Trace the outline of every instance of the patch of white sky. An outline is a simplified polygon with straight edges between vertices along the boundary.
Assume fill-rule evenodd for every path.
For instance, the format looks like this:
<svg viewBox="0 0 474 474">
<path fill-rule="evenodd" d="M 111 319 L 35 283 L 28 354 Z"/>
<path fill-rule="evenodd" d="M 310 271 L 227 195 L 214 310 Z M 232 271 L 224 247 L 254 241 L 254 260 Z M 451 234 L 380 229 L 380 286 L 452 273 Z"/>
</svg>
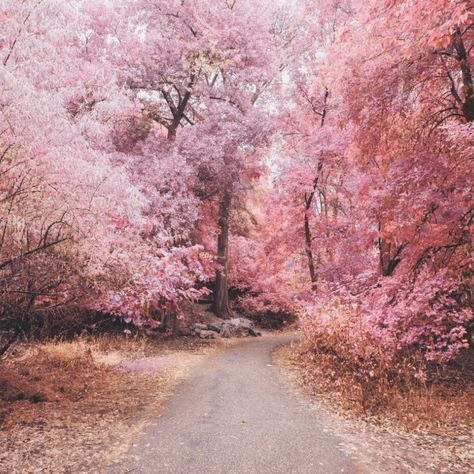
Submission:
<svg viewBox="0 0 474 474">
<path fill-rule="evenodd" d="M 288 112 L 296 107 L 296 103 L 291 98 L 296 86 L 294 79 L 294 71 L 287 66 L 281 73 L 281 81 L 282 93 L 280 97 L 275 97 L 268 106 L 272 113 L 276 114 L 282 111 L 283 106 Z M 282 172 L 282 163 L 290 159 L 284 152 L 284 138 L 281 132 L 276 131 L 273 142 L 267 156 L 266 163 L 270 171 L 271 179 L 278 178 Z M 303 3 L 299 0 L 270 0 L 269 3 L 273 5 L 276 9 L 281 9 L 283 13 L 287 13 L 290 18 L 300 16 L 303 12 Z M 309 73 L 309 68 L 303 64 L 297 66 L 301 74 Z M 284 106 L 280 101 L 283 97 L 285 101 Z"/>
</svg>

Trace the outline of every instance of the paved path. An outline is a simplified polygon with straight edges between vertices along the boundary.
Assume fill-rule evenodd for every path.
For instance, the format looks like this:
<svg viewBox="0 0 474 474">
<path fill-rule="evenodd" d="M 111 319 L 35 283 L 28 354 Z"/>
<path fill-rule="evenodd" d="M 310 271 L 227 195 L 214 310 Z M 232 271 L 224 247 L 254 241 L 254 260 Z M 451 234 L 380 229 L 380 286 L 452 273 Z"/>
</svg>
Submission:
<svg viewBox="0 0 474 474">
<path fill-rule="evenodd" d="M 163 415 L 150 426 L 142 439 L 138 440 L 131 453 L 138 461 L 129 472 L 138 473 L 202 474 L 264 474 L 268 473 L 303 474 L 359 473 L 364 472 L 338 448 L 340 440 L 325 432 L 324 424 L 315 409 L 310 407 L 307 401 L 292 392 L 282 381 L 277 368 L 272 366 L 271 353 L 278 346 L 291 341 L 292 336 L 269 336 L 236 346 L 208 359 L 196 369 L 194 375 L 179 386 L 176 393 L 167 404 Z"/>
</svg>

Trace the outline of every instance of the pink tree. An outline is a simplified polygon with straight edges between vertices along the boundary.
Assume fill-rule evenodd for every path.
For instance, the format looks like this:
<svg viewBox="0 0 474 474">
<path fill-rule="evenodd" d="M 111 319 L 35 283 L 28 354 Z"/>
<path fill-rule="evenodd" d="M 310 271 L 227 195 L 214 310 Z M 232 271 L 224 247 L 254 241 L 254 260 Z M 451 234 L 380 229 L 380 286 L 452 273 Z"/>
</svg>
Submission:
<svg viewBox="0 0 474 474">
<path fill-rule="evenodd" d="M 169 163 L 181 160 L 189 178 L 195 176 L 182 187 L 191 190 L 202 200 L 219 196 L 219 205 L 215 311 L 223 317 L 229 314 L 227 283 L 227 267 L 229 219 L 233 199 L 239 197 L 249 169 L 256 167 L 251 159 L 257 147 L 265 144 L 270 129 L 267 117 L 253 106 L 269 86 L 277 68 L 268 47 L 276 39 L 269 31 L 264 6 L 241 0 L 230 2 L 200 2 L 192 4 L 174 1 L 160 2 L 151 10 L 148 3 L 129 2 L 114 12 L 121 18 L 117 46 L 111 48 L 110 57 L 117 62 L 124 83 L 129 90 L 142 104 L 144 120 L 136 123 L 141 131 L 132 134 L 140 139 L 153 131 L 153 140 L 158 140 L 163 130 L 169 143 L 166 153 L 173 156 Z M 242 36 L 241 30 L 252 29 L 252 39 Z M 121 45 L 125 45 L 132 54 L 124 57 Z M 147 146 L 148 160 L 153 160 L 152 148 Z M 188 230 L 194 226 L 190 220 Z"/>
<path fill-rule="evenodd" d="M 2 91 L 1 134 L 2 178 L 2 250 L 1 269 L 5 285 L 2 289 L 3 311 L 8 313 L 9 304 L 23 308 L 25 315 L 34 309 L 46 315 L 52 307 L 70 305 L 106 310 L 142 322 L 150 316 L 144 301 L 175 300 L 194 295 L 195 280 L 202 277 L 196 248 L 181 249 L 175 245 L 162 219 L 151 233 L 148 216 L 152 197 L 143 191 L 144 183 L 136 180 L 130 167 L 133 157 L 117 150 L 115 132 L 131 116 L 139 116 L 136 104 L 124 94 L 112 65 L 99 53 L 108 41 L 106 32 L 96 33 L 91 28 L 87 1 L 65 6 L 62 2 L 33 3 L 25 1 L 19 9 L 17 3 L 4 1 L 2 7 L 3 35 L 0 39 L 0 49 L 3 65 L 0 79 Z M 171 207 L 171 198 L 162 196 L 161 202 Z"/>
<path fill-rule="evenodd" d="M 283 138 L 284 147 L 268 206 L 277 208 L 272 215 L 283 215 L 269 240 L 288 250 L 272 254 L 295 255 L 297 274 L 286 276 L 295 283 L 308 268 L 312 282 L 319 277 L 318 294 L 314 307 L 305 303 L 306 311 L 315 315 L 310 331 L 333 331 L 341 335 L 350 328 L 354 353 L 382 345 L 393 358 L 416 352 L 420 357 L 419 364 L 427 360 L 446 360 L 457 356 L 471 343 L 472 323 L 472 294 L 470 289 L 472 258 L 472 187 L 465 179 L 472 174 L 472 129 L 470 113 L 472 45 L 472 7 L 466 2 L 432 2 L 427 11 L 426 2 L 324 2 L 310 3 L 309 8 L 325 13 L 310 18 L 304 32 L 317 39 L 315 51 L 308 51 L 303 66 L 290 71 L 295 82 L 289 88 L 290 98 Z M 330 303 L 342 301 L 348 310 L 326 324 Z M 323 112 L 326 85 L 330 92 L 327 113 Z M 424 13 L 432 8 L 441 13 L 422 20 Z M 303 249 L 294 242 L 307 243 Z M 357 318 L 351 319 L 355 306 Z M 302 266 L 303 257 L 309 265 Z"/>
</svg>

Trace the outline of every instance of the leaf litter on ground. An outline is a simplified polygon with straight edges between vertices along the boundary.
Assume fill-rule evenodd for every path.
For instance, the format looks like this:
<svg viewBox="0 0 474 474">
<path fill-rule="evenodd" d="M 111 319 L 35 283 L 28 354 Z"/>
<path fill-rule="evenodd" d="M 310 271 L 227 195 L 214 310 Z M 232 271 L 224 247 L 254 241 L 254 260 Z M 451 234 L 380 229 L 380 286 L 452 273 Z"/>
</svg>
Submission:
<svg viewBox="0 0 474 474">
<path fill-rule="evenodd" d="M 153 340 L 104 336 L 93 339 L 81 339 L 71 342 L 30 343 L 17 345 L 0 363 L 0 471 L 15 474 L 44 473 L 96 473 L 107 472 L 109 466 L 122 461 L 132 443 L 136 441 L 147 424 L 159 415 L 164 402 L 172 393 L 178 382 L 184 378 L 195 364 L 225 344 L 184 338 L 176 340 L 168 339 Z"/>
</svg>

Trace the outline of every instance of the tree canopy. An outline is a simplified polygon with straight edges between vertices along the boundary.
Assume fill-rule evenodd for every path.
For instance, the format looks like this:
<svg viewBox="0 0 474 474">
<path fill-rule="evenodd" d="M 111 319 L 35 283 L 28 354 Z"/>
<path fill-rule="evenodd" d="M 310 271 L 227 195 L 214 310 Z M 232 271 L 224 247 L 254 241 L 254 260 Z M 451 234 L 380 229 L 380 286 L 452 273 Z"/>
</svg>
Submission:
<svg viewBox="0 0 474 474">
<path fill-rule="evenodd" d="M 76 0 L 0 0 L 0 318 L 19 319 L 68 307 L 105 312 L 140 326 L 160 326 L 156 310 L 179 312 L 182 301 L 196 299 L 214 291 L 215 311 L 223 317 L 229 316 L 228 286 L 237 290 L 241 311 L 299 314 L 308 335 L 338 334 L 356 355 L 370 358 L 381 346 L 390 361 L 414 352 L 419 365 L 455 359 L 472 345 L 473 322 L 474 116 L 473 54 L 474 48 L 474 3 L 469 0 L 301 0 L 293 2 L 238 0 Z"/>
</svg>

